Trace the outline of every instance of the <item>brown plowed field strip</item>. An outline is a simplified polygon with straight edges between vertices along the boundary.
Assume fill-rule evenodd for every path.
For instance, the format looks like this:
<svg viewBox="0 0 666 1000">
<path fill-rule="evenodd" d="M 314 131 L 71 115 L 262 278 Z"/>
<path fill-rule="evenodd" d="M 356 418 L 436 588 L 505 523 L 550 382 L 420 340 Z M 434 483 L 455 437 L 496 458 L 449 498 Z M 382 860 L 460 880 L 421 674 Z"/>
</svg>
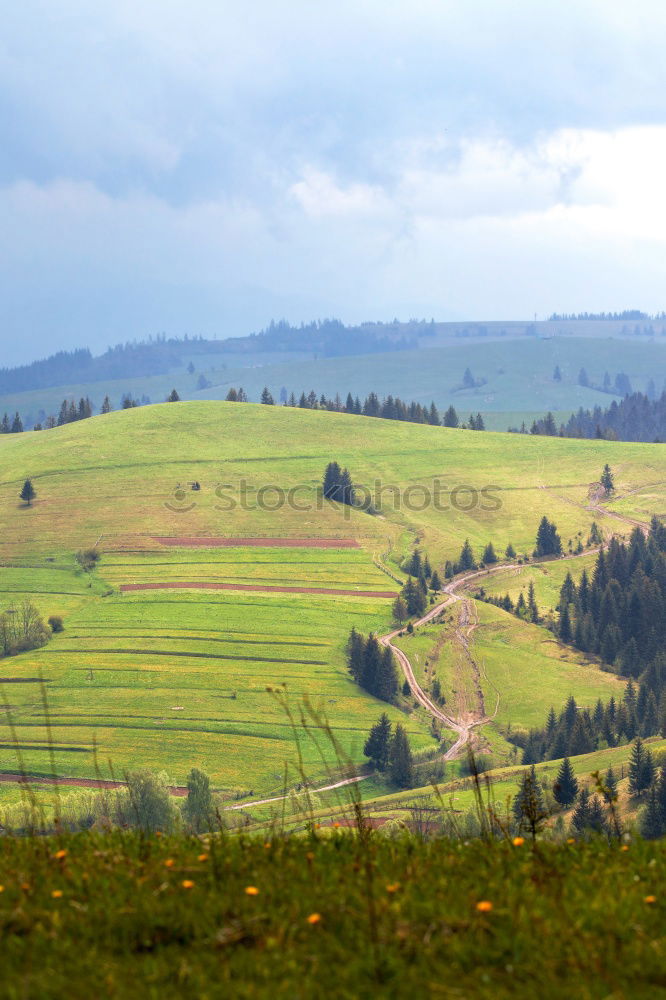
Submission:
<svg viewBox="0 0 666 1000">
<path fill-rule="evenodd" d="M 121 592 L 155 590 L 176 590 L 189 589 L 238 591 L 251 592 L 287 593 L 391 599 L 396 597 L 396 592 L 321 588 L 317 587 L 277 586 L 205 582 L 198 581 L 194 582 L 164 582 L 125 584 L 120 586 Z"/>
<path fill-rule="evenodd" d="M 360 548 L 357 539 L 314 538 L 256 537 L 206 537 L 184 536 L 152 536 L 152 540 L 166 546 L 179 547 L 277 547 L 300 548 L 319 548 L 323 549 L 338 548 Z"/>
</svg>

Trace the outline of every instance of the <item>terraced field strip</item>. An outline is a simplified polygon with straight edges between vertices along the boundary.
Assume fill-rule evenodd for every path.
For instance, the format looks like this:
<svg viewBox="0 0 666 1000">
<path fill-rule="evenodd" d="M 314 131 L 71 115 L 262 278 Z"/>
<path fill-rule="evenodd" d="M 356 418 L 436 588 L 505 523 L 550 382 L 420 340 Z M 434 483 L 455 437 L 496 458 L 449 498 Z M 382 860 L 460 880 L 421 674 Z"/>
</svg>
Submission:
<svg viewBox="0 0 666 1000">
<path fill-rule="evenodd" d="M 342 538 L 315 538 L 263 537 L 236 537 L 152 536 L 152 540 L 165 546 L 180 547 L 212 548 L 221 547 L 275 547 L 298 548 L 318 548 L 322 549 L 339 548 L 361 548 L 356 539 Z"/>
<path fill-rule="evenodd" d="M 316 594 L 337 596 L 360 597 L 383 599 L 395 599 L 397 592 L 332 589 L 315 587 L 299 587 L 219 583 L 194 581 L 192 582 L 164 582 L 125 584 L 120 586 L 121 592 L 156 590 L 181 590 L 185 589 L 212 590 L 229 590 L 233 591 L 306 594 Z"/>
</svg>

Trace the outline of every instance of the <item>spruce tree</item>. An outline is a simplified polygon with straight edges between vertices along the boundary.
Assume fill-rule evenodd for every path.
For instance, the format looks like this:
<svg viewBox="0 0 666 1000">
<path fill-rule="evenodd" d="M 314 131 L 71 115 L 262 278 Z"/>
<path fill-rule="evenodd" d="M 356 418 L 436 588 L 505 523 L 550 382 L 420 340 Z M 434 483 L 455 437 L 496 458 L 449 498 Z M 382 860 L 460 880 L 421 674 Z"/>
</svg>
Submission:
<svg viewBox="0 0 666 1000">
<path fill-rule="evenodd" d="M 509 559 L 514 559 L 516 556 L 516 551 L 512 543 L 509 543 L 505 550 L 505 556 Z"/>
<path fill-rule="evenodd" d="M 382 649 L 376 637 L 371 634 L 365 644 L 363 670 L 361 677 L 361 686 L 372 695 L 379 696 L 380 681 L 380 677 L 382 669 Z"/>
<path fill-rule="evenodd" d="M 392 605 L 392 611 L 394 620 L 401 624 L 406 620 L 409 614 L 407 605 L 402 595 L 398 595 Z"/>
<path fill-rule="evenodd" d="M 655 840 L 663 836 L 665 829 L 657 796 L 657 787 L 653 784 L 649 791 L 646 805 L 639 818 L 639 829 L 642 837 L 648 840 Z"/>
<path fill-rule="evenodd" d="M 30 478 L 26 479 L 19 495 L 21 500 L 22 500 L 29 506 L 31 506 L 32 501 L 36 496 L 36 492 L 32 484 Z"/>
<path fill-rule="evenodd" d="M 445 427 L 456 428 L 459 426 L 459 419 L 456 411 L 452 404 L 450 405 L 445 413 L 443 422 Z"/>
<path fill-rule="evenodd" d="M 365 641 L 362 635 L 352 628 L 347 647 L 348 668 L 354 680 L 360 684 L 362 680 L 364 667 Z"/>
<path fill-rule="evenodd" d="M 410 788 L 413 783 L 413 759 L 406 731 L 401 724 L 397 724 L 391 743 L 390 756 L 390 775 L 393 783 L 402 788 Z"/>
<path fill-rule="evenodd" d="M 442 584 L 438 573 L 436 569 L 432 574 L 430 581 L 430 587 L 436 594 L 442 590 Z"/>
<path fill-rule="evenodd" d="M 569 758 L 565 757 L 558 772 L 553 788 L 553 794 L 557 802 L 566 808 L 574 802 L 578 793 L 578 782 L 573 771 Z"/>
<path fill-rule="evenodd" d="M 180 397 L 178 393 L 174 387 L 171 392 L 167 398 L 167 402 L 175 402 L 180 401 Z"/>
<path fill-rule="evenodd" d="M 614 477 L 609 465 L 605 464 L 604 468 L 601 475 L 600 481 L 607 495 L 614 491 Z"/>
<path fill-rule="evenodd" d="M 456 572 L 463 572 L 469 570 L 477 569 L 472 549 L 469 540 L 465 539 L 456 568 Z"/>
<path fill-rule="evenodd" d="M 489 542 L 486 546 L 484 550 L 482 558 L 482 562 L 486 565 L 496 563 L 498 560 L 492 542 Z"/>
<path fill-rule="evenodd" d="M 391 703 L 395 700 L 399 687 L 398 676 L 395 661 L 390 647 L 384 647 L 381 656 L 380 668 L 377 679 L 377 685 L 375 695 L 382 700 Z"/>
<path fill-rule="evenodd" d="M 376 770 L 384 771 L 388 765 L 391 745 L 392 726 L 386 713 L 382 713 L 377 723 L 373 725 L 364 746 L 364 755 L 369 758 Z"/>
<path fill-rule="evenodd" d="M 519 790 L 513 802 L 513 816 L 519 830 L 530 832 L 532 839 L 536 838 L 538 830 L 545 820 L 547 816 L 542 790 L 536 775 L 534 763 L 530 768 L 523 773 Z"/>
<path fill-rule="evenodd" d="M 580 834 L 590 827 L 590 795 L 588 789 L 584 787 L 580 792 L 578 801 L 575 809 L 572 815 L 571 824 L 572 832 Z"/>
<path fill-rule="evenodd" d="M 642 740 L 638 737 L 633 746 L 628 769 L 629 779 L 629 789 L 632 795 L 639 795 L 648 788 L 652 782 L 654 774 L 654 768 L 651 753 L 645 747 Z"/>
</svg>

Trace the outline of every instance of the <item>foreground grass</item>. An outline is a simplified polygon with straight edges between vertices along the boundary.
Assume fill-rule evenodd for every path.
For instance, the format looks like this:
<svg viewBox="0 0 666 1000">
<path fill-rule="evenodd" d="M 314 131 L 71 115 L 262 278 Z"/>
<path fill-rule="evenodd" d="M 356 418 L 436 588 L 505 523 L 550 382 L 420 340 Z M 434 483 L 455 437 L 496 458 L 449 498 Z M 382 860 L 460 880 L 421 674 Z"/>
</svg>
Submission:
<svg viewBox="0 0 666 1000">
<path fill-rule="evenodd" d="M 624 849 L 604 842 L 529 845 L 400 841 L 372 838 L 364 842 L 337 832 L 326 839 L 214 840 L 205 848 L 199 840 L 122 834 L 5 840 L 0 858 L 0 930 L 3 942 L 2 997 L 112 997 L 319 996 L 351 997 L 423 995 L 450 997 L 656 997 L 666 989 L 663 886 L 666 873 L 665 845 L 637 842 Z"/>
</svg>

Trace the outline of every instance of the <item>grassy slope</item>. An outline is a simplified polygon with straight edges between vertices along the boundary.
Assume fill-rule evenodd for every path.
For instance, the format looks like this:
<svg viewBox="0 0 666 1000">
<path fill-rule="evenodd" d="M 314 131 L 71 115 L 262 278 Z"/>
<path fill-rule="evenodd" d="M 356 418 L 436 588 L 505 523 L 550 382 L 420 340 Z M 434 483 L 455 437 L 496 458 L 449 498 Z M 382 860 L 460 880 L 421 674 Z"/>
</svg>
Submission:
<svg viewBox="0 0 666 1000">
<path fill-rule="evenodd" d="M 666 374 L 666 338 L 659 337 L 653 342 L 619 337 L 616 323 L 607 325 L 612 333 L 599 337 L 599 330 L 577 324 L 578 336 L 559 336 L 559 327 L 542 328 L 547 339 L 510 335 L 501 338 L 498 331 L 487 338 L 421 337 L 419 350 L 354 357 L 315 359 L 305 354 L 293 356 L 276 354 L 193 356 L 196 373 L 188 374 L 185 363 L 166 375 L 78 385 L 0 396 L 0 412 L 19 410 L 25 417 L 36 416 L 40 409 L 56 413 L 64 396 L 90 395 L 98 407 L 108 392 L 117 407 L 123 394 L 148 395 L 155 403 L 163 400 L 174 386 L 184 399 L 224 399 L 230 386 L 242 385 L 256 401 L 267 384 L 277 399 L 282 387 L 297 395 L 311 390 L 329 395 L 352 393 L 363 397 L 374 390 L 381 396 L 389 393 L 428 404 L 433 400 L 443 409 L 453 402 L 462 417 L 480 409 L 487 417 L 488 425 L 500 431 L 551 410 L 566 415 L 579 407 L 608 406 L 615 397 L 578 386 L 578 371 L 584 366 L 594 384 L 601 384 L 605 372 L 628 374 L 635 389 L 643 391 L 652 377 L 660 388 Z M 466 367 L 487 384 L 472 390 L 458 390 Z M 195 387 L 201 373 L 213 384 L 211 389 L 200 391 Z M 551 379 L 555 365 L 559 365 L 564 379 L 558 383 Z"/>
<path fill-rule="evenodd" d="M 203 763 L 222 787 L 272 789 L 279 785 L 287 731 L 264 687 L 287 679 L 293 691 L 320 697 L 346 747 L 359 759 L 362 737 L 380 708 L 345 677 L 342 645 L 352 623 L 366 630 L 388 626 L 388 602 L 368 599 L 198 592 L 99 596 L 105 586 L 136 580 L 213 579 L 393 589 L 395 584 L 371 564 L 370 553 L 384 551 L 390 543 L 399 554 L 418 533 L 433 556 L 454 557 L 466 535 L 479 547 L 491 537 L 500 551 L 509 542 L 529 550 L 542 512 L 556 519 L 564 536 L 588 530 L 592 515 L 583 508 L 588 485 L 607 460 L 626 490 L 659 479 L 660 446 L 579 442 L 454 431 L 324 413 L 229 404 L 193 403 L 122 412 L 46 432 L 0 439 L 0 556 L 14 565 L 1 571 L 0 588 L 9 604 L 28 591 L 47 614 L 65 612 L 68 629 L 44 650 L 6 662 L 7 671 L 32 678 L 42 665 L 48 677 L 56 737 L 62 744 L 58 773 L 93 774 L 90 747 L 96 731 L 103 765 L 110 756 L 118 768 L 133 762 L 167 765 L 173 781 L 181 782 L 192 763 Z M 350 466 L 356 482 L 430 486 L 434 477 L 480 489 L 490 481 L 505 485 L 501 510 L 386 512 L 383 519 L 326 507 L 319 511 L 235 509 L 220 512 L 214 486 L 221 482 L 305 487 L 303 495 L 313 499 L 325 463 L 333 457 Z M 499 631 L 487 641 L 488 671 L 507 688 L 502 721 L 526 725 L 543 705 L 530 693 L 533 680 L 549 705 L 561 691 L 591 698 L 612 679 L 596 672 L 590 677 L 516 637 L 522 680 L 514 683 L 507 640 Z M 149 540 L 152 534 L 265 534 L 355 537 L 363 541 L 364 550 L 168 550 Z M 21 739 L 44 742 L 43 719 L 37 687 L 13 685 L 10 699 L 22 716 Z M 101 538 L 105 559 L 95 584 L 73 570 L 72 552 Z M 33 476 L 39 499 L 31 510 L 17 504 L 16 495 L 25 474 Z M 408 723 L 416 746 L 428 745 L 427 723 L 413 715 Z M 26 749 L 26 765 L 38 772 L 48 770 L 45 752 Z M 203 492 L 174 499 L 175 484 L 197 478 Z M 302 642 L 322 640 L 323 655 L 304 656 Z M 275 633 L 292 646 L 271 649 Z M 555 492 L 540 487 L 557 483 Z"/>
<path fill-rule="evenodd" d="M 467 535 L 478 548 L 491 538 L 499 551 L 511 540 L 518 549 L 532 550 L 537 522 L 544 513 L 555 518 L 564 540 L 588 529 L 594 516 L 584 509 L 589 483 L 597 478 L 605 461 L 611 461 L 621 493 L 665 479 L 661 445 L 560 440 L 456 431 L 337 414 L 218 403 L 191 403 L 115 413 L 48 432 L 0 438 L 0 553 L 28 558 L 32 553 L 48 554 L 95 543 L 101 534 L 103 548 L 116 547 L 123 537 L 154 534 L 249 533 L 344 536 L 365 539 L 371 547 L 384 546 L 387 534 L 399 541 L 407 530 L 421 533 L 435 558 L 455 556 Z M 386 520 L 329 508 L 301 511 L 285 506 L 280 511 L 249 509 L 222 510 L 214 488 L 229 482 L 237 492 L 243 479 L 251 490 L 264 486 L 301 487 L 297 500 L 313 506 L 324 465 L 333 457 L 350 467 L 355 481 L 376 492 L 375 483 L 382 485 Z M 436 479 L 441 482 L 443 509 L 392 510 L 390 486 L 413 487 L 413 505 L 423 506 L 423 488 L 433 491 Z M 30 511 L 20 506 L 15 498 L 25 475 L 33 476 L 39 499 Z M 197 478 L 204 490 L 181 501 L 174 497 L 176 485 Z M 654 504 L 664 501 L 666 483 L 655 489 Z M 498 504 L 480 493 L 490 486 Z M 457 488 L 455 509 L 450 491 Z"/>
</svg>

